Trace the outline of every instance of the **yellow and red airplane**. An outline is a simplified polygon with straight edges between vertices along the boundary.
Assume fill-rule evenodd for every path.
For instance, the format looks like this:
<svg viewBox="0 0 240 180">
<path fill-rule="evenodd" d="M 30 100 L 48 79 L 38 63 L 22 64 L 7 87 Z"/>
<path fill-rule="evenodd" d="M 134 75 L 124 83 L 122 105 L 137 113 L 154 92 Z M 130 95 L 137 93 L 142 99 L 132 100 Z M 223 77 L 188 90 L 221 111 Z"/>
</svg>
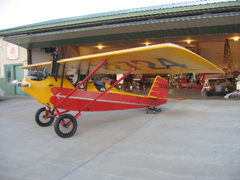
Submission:
<svg viewBox="0 0 240 180">
<path fill-rule="evenodd" d="M 22 87 L 23 91 L 37 100 L 37 102 L 42 103 L 45 107 L 39 109 L 35 115 L 35 119 L 38 125 L 43 126 L 47 126 L 51 125 L 57 116 L 54 125 L 55 132 L 61 137 L 65 138 L 73 136 L 77 129 L 77 123 L 76 119 L 80 117 L 82 111 L 102 111 L 119 110 L 141 108 L 147 108 L 156 112 L 156 107 L 167 102 L 168 86 L 168 82 L 159 76 L 156 77 L 150 90 L 147 96 L 138 95 L 121 91 L 115 88 L 116 85 L 130 74 L 150 74 L 173 73 L 224 73 L 213 64 L 196 54 L 180 46 L 172 44 L 159 44 L 150 46 L 129 49 L 78 57 L 60 60 L 58 61 L 59 69 L 59 73 L 54 77 L 46 75 L 43 79 L 32 80 L 25 78 L 22 82 L 16 81 L 14 83 Z M 112 85 L 90 82 L 88 81 L 94 74 L 125 74 Z M 34 64 L 21 67 L 29 70 L 38 70 L 40 73 L 44 68 L 51 69 L 51 62 Z M 68 74 L 74 73 L 88 75 L 81 81 L 77 78 L 76 83 L 72 84 L 69 80 L 64 77 Z M 66 113 L 70 111 L 77 111 L 76 116 Z M 80 88 L 84 85 L 84 89 Z"/>
</svg>

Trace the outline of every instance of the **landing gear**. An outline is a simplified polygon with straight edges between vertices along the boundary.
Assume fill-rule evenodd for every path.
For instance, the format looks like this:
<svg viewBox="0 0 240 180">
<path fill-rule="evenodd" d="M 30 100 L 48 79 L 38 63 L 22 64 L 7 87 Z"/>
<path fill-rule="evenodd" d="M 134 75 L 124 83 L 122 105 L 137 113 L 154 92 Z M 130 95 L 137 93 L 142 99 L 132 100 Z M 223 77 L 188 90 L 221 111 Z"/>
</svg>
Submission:
<svg viewBox="0 0 240 180">
<path fill-rule="evenodd" d="M 145 110 L 148 115 L 149 112 L 153 112 L 155 115 L 157 112 L 161 112 L 161 108 L 157 108 L 154 106 L 150 107 L 149 107 L 146 109 Z"/>
<path fill-rule="evenodd" d="M 48 116 L 54 115 L 54 110 L 49 110 L 45 107 L 40 108 L 36 113 L 35 116 L 35 120 L 36 122 L 39 126 L 44 127 L 50 126 L 53 122 L 54 121 L 54 117 L 50 117 Z"/>
<path fill-rule="evenodd" d="M 56 134 L 60 136 L 61 137 L 66 138 L 70 137 L 74 135 L 77 129 L 77 122 L 74 116 L 73 116 L 69 114 L 62 114 L 64 115 L 60 115 L 56 120 L 54 124 L 54 127 Z"/>
</svg>

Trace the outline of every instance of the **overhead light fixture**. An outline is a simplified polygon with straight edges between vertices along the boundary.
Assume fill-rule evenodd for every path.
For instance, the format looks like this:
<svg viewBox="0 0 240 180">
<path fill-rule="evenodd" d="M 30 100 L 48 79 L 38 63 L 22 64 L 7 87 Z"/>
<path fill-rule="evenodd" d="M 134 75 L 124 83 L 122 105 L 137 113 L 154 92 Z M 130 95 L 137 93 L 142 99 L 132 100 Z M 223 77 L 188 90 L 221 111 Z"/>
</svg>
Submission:
<svg viewBox="0 0 240 180">
<path fill-rule="evenodd" d="M 146 46 L 148 46 L 152 44 L 153 43 L 148 42 L 144 42 L 146 43 L 142 43 Z"/>
<path fill-rule="evenodd" d="M 99 44 L 96 46 L 95 47 L 99 49 L 104 49 L 102 48 L 107 47 L 102 45 L 103 44 Z"/>
<path fill-rule="evenodd" d="M 234 37 L 233 40 L 235 41 L 239 41 L 239 37 Z"/>
<path fill-rule="evenodd" d="M 191 40 L 187 40 L 187 43 L 190 44 L 191 42 Z"/>
<path fill-rule="evenodd" d="M 145 45 L 148 46 L 152 44 L 153 43 L 147 42 L 145 42 Z"/>
</svg>

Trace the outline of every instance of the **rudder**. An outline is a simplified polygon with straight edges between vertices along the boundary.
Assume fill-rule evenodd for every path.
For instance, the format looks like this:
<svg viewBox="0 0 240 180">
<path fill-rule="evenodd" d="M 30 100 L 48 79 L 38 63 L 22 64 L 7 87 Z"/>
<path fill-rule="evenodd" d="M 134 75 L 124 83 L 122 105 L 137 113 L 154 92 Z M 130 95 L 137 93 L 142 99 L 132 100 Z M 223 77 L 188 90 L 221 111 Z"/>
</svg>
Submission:
<svg viewBox="0 0 240 180">
<path fill-rule="evenodd" d="M 156 76 L 156 77 L 150 90 L 148 94 L 148 97 L 159 98 L 167 99 L 168 91 L 168 81 L 167 81 L 163 78 L 159 76 Z"/>
</svg>

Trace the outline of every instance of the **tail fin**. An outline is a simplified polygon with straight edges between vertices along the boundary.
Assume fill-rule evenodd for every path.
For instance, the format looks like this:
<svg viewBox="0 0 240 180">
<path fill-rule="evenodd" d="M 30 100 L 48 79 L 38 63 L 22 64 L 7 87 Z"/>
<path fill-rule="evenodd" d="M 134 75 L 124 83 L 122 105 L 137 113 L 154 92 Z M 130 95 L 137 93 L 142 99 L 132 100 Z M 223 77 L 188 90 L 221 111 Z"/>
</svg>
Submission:
<svg viewBox="0 0 240 180">
<path fill-rule="evenodd" d="M 156 76 L 156 77 L 151 88 L 149 93 L 148 96 L 149 97 L 157 98 L 162 99 L 167 99 L 168 91 L 168 81 L 167 81 L 163 78 L 159 76 Z"/>
</svg>

